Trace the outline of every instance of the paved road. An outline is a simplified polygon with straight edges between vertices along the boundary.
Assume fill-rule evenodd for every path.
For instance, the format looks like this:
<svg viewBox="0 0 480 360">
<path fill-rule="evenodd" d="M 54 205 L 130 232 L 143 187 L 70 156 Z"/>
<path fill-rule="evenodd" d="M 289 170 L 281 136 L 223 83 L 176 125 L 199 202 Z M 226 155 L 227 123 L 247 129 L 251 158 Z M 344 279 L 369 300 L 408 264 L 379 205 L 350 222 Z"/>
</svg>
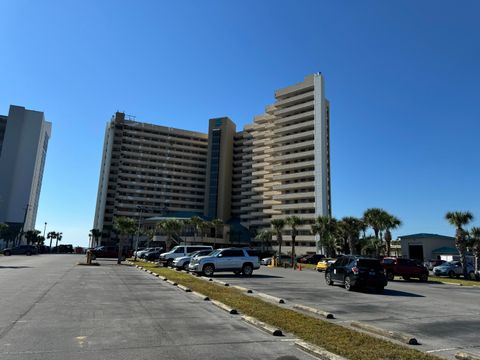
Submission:
<svg viewBox="0 0 480 360">
<path fill-rule="evenodd" d="M 464 287 L 449 285 L 399 281 L 390 282 L 382 295 L 366 292 L 348 292 L 341 286 L 330 287 L 325 284 L 324 274 L 312 270 L 296 271 L 289 269 L 275 269 L 262 266 L 251 278 L 245 278 L 226 273 L 215 274 L 215 278 L 256 290 L 285 299 L 288 303 L 295 302 L 334 313 L 338 322 L 348 322 L 354 320 L 361 320 L 386 329 L 404 332 L 415 335 L 422 344 L 419 348 L 447 358 L 453 358 L 455 352 L 461 349 L 480 355 L 480 287 Z"/>
<path fill-rule="evenodd" d="M 101 267 L 83 267 L 75 265 L 80 258 L 74 255 L 41 255 L 29 257 L 21 256 L 0 257 L 0 360 L 37 360 L 162 359 L 269 359 L 288 360 L 313 358 L 295 348 L 291 338 L 275 338 L 241 321 L 238 316 L 230 315 L 216 307 L 134 268 L 114 265 L 114 262 L 103 262 Z"/>
</svg>

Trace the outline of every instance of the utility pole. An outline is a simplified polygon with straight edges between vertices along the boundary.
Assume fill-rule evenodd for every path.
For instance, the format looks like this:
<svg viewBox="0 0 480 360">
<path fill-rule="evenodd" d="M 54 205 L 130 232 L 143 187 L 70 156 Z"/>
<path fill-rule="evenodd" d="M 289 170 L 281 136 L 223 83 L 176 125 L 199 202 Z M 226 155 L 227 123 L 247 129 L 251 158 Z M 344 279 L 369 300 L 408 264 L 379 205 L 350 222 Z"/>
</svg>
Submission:
<svg viewBox="0 0 480 360">
<path fill-rule="evenodd" d="M 27 204 L 25 208 L 25 210 L 23 222 L 21 230 L 19 234 L 19 242 L 18 244 L 19 246 L 22 240 L 23 234 L 24 232 L 26 219 L 29 208 L 29 204 Z M 15 247 L 15 244 L 14 245 Z"/>
<path fill-rule="evenodd" d="M 138 244 L 139 240 L 140 232 L 140 226 L 142 214 L 142 212 L 144 208 L 141 206 L 137 206 L 137 209 L 140 210 L 140 216 L 139 216 L 137 232 L 135 248 L 134 257 L 134 261 L 138 260 L 137 259 Z"/>
<path fill-rule="evenodd" d="M 44 239 L 46 239 L 45 236 L 47 223 L 46 221 L 44 224 L 44 230 L 43 235 Z"/>
</svg>

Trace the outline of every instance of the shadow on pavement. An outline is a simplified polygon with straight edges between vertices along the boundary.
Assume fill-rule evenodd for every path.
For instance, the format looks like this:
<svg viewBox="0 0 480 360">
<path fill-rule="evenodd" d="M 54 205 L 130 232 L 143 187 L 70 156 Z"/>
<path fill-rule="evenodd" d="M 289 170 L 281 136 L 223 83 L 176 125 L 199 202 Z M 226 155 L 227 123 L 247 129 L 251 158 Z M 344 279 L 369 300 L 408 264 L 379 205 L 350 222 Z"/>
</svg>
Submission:
<svg viewBox="0 0 480 360">
<path fill-rule="evenodd" d="M 31 268 L 30 266 L 0 266 L 0 269 L 16 269 Z"/>
<path fill-rule="evenodd" d="M 384 293 L 380 295 L 388 296 L 407 297 L 425 297 L 425 296 L 413 293 L 396 290 L 388 289 L 384 289 Z"/>
<path fill-rule="evenodd" d="M 241 275 L 215 273 L 213 277 L 216 278 L 220 278 L 239 279 L 253 279 L 258 278 L 256 279 L 265 278 L 284 278 L 281 276 L 271 275 L 261 274 L 257 274 L 253 273 L 252 276 L 248 277 L 245 277 Z"/>
</svg>

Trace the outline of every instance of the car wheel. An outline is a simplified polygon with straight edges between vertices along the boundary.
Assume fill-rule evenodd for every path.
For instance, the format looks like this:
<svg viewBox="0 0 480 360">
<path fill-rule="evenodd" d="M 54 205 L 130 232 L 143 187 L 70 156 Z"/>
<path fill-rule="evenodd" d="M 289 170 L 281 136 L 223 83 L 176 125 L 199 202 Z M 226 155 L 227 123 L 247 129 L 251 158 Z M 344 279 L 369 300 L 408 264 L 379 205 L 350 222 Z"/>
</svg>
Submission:
<svg viewBox="0 0 480 360">
<path fill-rule="evenodd" d="M 347 291 L 351 291 L 352 289 L 351 280 L 349 276 L 346 276 L 344 279 L 344 286 Z"/>
<path fill-rule="evenodd" d="M 325 277 L 326 284 L 330 286 L 334 285 L 333 284 L 333 281 L 332 281 L 330 273 L 327 273 Z"/>
<path fill-rule="evenodd" d="M 420 281 L 423 282 L 427 282 L 428 280 L 428 275 L 426 274 L 422 274 L 420 277 Z"/>
<path fill-rule="evenodd" d="M 6 256 L 10 256 L 11 254 L 11 252 L 9 251 L 5 251 L 4 254 Z"/>
<path fill-rule="evenodd" d="M 382 286 L 378 286 L 380 287 L 376 287 L 375 290 L 376 293 L 381 294 L 384 292 L 384 287 Z"/>
<path fill-rule="evenodd" d="M 31 256 L 31 252 L 29 251 L 27 251 L 26 254 L 26 256 Z"/>
<path fill-rule="evenodd" d="M 173 261 L 173 259 L 169 259 L 168 261 L 167 259 L 167 267 L 172 267 Z"/>
<path fill-rule="evenodd" d="M 210 264 L 208 264 L 204 266 L 202 270 L 205 276 L 209 277 L 213 276 L 214 272 L 214 266 Z"/>
<path fill-rule="evenodd" d="M 467 277 L 471 280 L 475 280 L 475 273 L 472 271 L 470 271 L 468 275 L 470 275 Z"/>
<path fill-rule="evenodd" d="M 406 281 L 410 281 L 410 277 L 408 276 L 402 276 L 402 278 Z"/>
<path fill-rule="evenodd" d="M 242 268 L 242 272 L 244 276 L 252 276 L 253 272 L 253 266 L 249 264 L 244 264 Z"/>
<path fill-rule="evenodd" d="M 448 275 L 450 278 L 454 278 L 455 276 L 455 274 L 451 269 L 448 274 Z"/>
<path fill-rule="evenodd" d="M 183 266 L 183 270 L 188 271 L 189 262 L 186 262 Z"/>
<path fill-rule="evenodd" d="M 394 273 L 390 271 L 391 272 L 387 272 L 387 277 L 388 281 L 393 281 L 394 279 Z"/>
</svg>

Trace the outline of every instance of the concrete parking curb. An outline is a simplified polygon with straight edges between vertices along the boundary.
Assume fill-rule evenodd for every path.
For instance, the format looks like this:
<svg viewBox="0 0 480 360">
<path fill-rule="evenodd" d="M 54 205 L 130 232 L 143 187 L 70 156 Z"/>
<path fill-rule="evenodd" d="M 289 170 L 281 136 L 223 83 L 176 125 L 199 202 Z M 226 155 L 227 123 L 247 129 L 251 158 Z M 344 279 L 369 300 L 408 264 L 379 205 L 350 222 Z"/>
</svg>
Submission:
<svg viewBox="0 0 480 360">
<path fill-rule="evenodd" d="M 179 285 L 175 282 L 170 280 L 166 280 L 166 282 L 174 286 L 175 286 Z"/>
<path fill-rule="evenodd" d="M 226 311 L 230 314 L 238 314 L 238 312 L 237 310 L 230 307 L 224 304 L 223 303 L 216 300 L 211 300 L 211 303 L 220 308 Z"/>
<path fill-rule="evenodd" d="M 210 299 L 209 297 L 202 294 L 198 292 L 194 291 L 192 291 L 192 294 L 200 298 L 202 298 L 202 300 L 207 301 L 211 300 Z"/>
<path fill-rule="evenodd" d="M 158 278 L 164 281 L 167 281 L 168 279 L 166 277 L 159 275 L 158 274 Z"/>
<path fill-rule="evenodd" d="M 372 333 L 382 336 L 388 337 L 398 341 L 403 342 L 409 345 L 420 345 L 416 338 L 408 334 L 388 330 L 381 328 L 368 324 L 361 322 L 354 321 L 349 324 L 353 327 Z"/>
<path fill-rule="evenodd" d="M 230 284 L 219 280 L 216 280 L 212 279 L 211 281 L 215 283 L 220 284 L 224 286 L 230 286 Z"/>
<path fill-rule="evenodd" d="M 311 344 L 301 340 L 297 340 L 295 343 L 296 346 L 309 353 L 321 359 L 328 360 L 348 360 L 348 359 L 338 355 L 332 353 L 320 347 Z"/>
<path fill-rule="evenodd" d="M 249 294 L 253 293 L 253 290 L 245 288 L 240 286 L 235 285 L 230 287 L 237 289 L 241 291 L 243 291 L 247 293 L 251 293 Z"/>
<path fill-rule="evenodd" d="M 255 326 L 260 329 L 265 331 L 270 334 L 274 336 L 283 336 L 283 332 L 279 329 L 269 325 L 256 319 L 257 318 L 249 317 L 251 316 L 242 315 L 241 319 Z"/>
<path fill-rule="evenodd" d="M 280 304 L 284 304 L 285 302 L 285 300 L 274 296 L 263 293 L 257 292 L 256 295 L 263 298 Z"/>
<path fill-rule="evenodd" d="M 478 355 L 466 352 L 458 352 L 455 354 L 455 358 L 459 360 L 480 360 L 480 355 Z"/>
<path fill-rule="evenodd" d="M 335 319 L 334 314 L 327 312 L 314 308 L 299 304 L 295 304 L 294 303 L 293 308 L 309 312 L 319 315 L 320 315 L 328 319 Z"/>
<path fill-rule="evenodd" d="M 178 287 L 179 288 L 186 292 L 191 292 L 191 289 L 187 287 L 180 284 L 177 285 Z"/>
</svg>

